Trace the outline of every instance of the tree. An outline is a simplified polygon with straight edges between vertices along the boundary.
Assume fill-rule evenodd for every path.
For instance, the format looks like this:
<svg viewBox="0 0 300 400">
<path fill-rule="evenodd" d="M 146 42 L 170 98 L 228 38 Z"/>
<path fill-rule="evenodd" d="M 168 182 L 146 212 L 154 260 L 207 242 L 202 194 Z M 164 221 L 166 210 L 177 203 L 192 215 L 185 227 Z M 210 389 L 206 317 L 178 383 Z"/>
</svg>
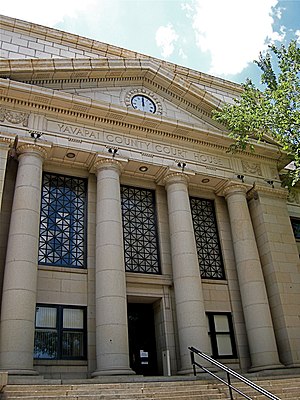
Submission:
<svg viewBox="0 0 300 400">
<path fill-rule="evenodd" d="M 278 145 L 290 158 L 293 163 L 293 169 L 288 171 L 283 184 L 292 188 L 300 179 L 300 49 L 295 41 L 291 41 L 287 47 L 283 45 L 278 48 L 272 44 L 264 56 L 261 52 L 258 61 L 254 61 L 262 71 L 261 80 L 264 90 L 258 90 L 250 79 L 246 79 L 246 83 L 242 84 L 243 90 L 240 98 L 236 99 L 233 104 L 227 104 L 220 110 L 214 112 L 214 118 L 228 128 L 230 137 L 236 141 L 229 147 L 231 151 L 245 150 L 255 151 L 255 141 L 265 141 L 269 138 L 273 139 Z"/>
</svg>

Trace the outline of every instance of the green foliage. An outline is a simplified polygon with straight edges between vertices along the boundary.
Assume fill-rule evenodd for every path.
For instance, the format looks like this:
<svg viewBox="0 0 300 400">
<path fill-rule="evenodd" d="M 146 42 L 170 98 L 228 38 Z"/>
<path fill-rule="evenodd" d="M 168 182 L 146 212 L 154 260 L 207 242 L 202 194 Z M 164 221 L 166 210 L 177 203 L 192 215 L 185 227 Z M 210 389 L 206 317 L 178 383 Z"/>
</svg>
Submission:
<svg viewBox="0 0 300 400">
<path fill-rule="evenodd" d="M 236 141 L 230 147 L 230 151 L 245 150 L 254 151 L 254 143 L 271 138 L 291 157 L 294 162 L 295 170 L 289 171 L 285 184 L 290 187 L 300 181 L 300 49 L 297 45 L 296 41 L 292 41 L 286 48 L 283 44 L 279 49 L 275 45 L 269 46 L 269 51 L 264 55 L 260 53 L 259 60 L 255 62 L 261 70 L 261 82 L 265 88 L 261 92 L 249 79 L 242 85 L 243 91 L 240 97 L 232 104 L 227 104 L 220 110 L 214 112 L 214 118 L 226 126 L 230 132 L 229 136 Z"/>
</svg>

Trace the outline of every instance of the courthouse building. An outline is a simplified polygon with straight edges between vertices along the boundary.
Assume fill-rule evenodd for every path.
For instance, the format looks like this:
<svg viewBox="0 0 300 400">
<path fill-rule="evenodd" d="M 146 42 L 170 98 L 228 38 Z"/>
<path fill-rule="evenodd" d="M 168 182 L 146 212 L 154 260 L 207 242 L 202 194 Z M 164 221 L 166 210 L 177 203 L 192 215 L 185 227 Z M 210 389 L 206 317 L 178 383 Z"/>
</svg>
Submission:
<svg viewBox="0 0 300 400">
<path fill-rule="evenodd" d="M 1 316 L 0 369 L 15 375 L 40 375 L 46 378 L 86 378 L 107 375 L 174 375 L 191 373 L 188 346 L 193 346 L 239 371 L 290 370 L 300 366 L 300 190 L 289 193 L 281 185 L 282 169 L 290 162 L 271 139 L 257 144 L 255 153 L 227 153 L 231 141 L 224 127 L 212 119 L 212 112 L 241 94 L 241 87 L 234 83 L 141 54 L 57 30 L 1 16 L 0 105 L 0 285 Z"/>
</svg>

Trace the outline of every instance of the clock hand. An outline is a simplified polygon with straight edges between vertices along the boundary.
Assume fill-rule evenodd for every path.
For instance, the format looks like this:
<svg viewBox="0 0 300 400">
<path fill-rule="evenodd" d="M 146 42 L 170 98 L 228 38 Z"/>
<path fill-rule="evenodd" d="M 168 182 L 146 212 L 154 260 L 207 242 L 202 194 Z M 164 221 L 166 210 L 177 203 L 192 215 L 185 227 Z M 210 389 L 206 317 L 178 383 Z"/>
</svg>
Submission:
<svg viewBox="0 0 300 400">
<path fill-rule="evenodd" d="M 142 106 L 144 107 L 145 106 L 144 102 L 144 98 L 142 98 Z"/>
</svg>

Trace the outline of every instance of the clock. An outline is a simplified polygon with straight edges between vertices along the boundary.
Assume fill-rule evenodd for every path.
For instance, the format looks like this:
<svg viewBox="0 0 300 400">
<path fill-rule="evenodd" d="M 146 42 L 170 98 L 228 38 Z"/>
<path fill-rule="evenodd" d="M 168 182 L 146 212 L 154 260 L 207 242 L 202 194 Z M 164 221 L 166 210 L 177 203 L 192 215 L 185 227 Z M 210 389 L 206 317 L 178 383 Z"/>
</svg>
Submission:
<svg viewBox="0 0 300 400">
<path fill-rule="evenodd" d="M 131 104 L 133 108 L 144 112 L 155 113 L 156 111 L 156 106 L 154 102 L 150 98 L 146 96 L 141 94 L 136 94 L 138 95 L 134 95 L 131 99 Z"/>
</svg>

